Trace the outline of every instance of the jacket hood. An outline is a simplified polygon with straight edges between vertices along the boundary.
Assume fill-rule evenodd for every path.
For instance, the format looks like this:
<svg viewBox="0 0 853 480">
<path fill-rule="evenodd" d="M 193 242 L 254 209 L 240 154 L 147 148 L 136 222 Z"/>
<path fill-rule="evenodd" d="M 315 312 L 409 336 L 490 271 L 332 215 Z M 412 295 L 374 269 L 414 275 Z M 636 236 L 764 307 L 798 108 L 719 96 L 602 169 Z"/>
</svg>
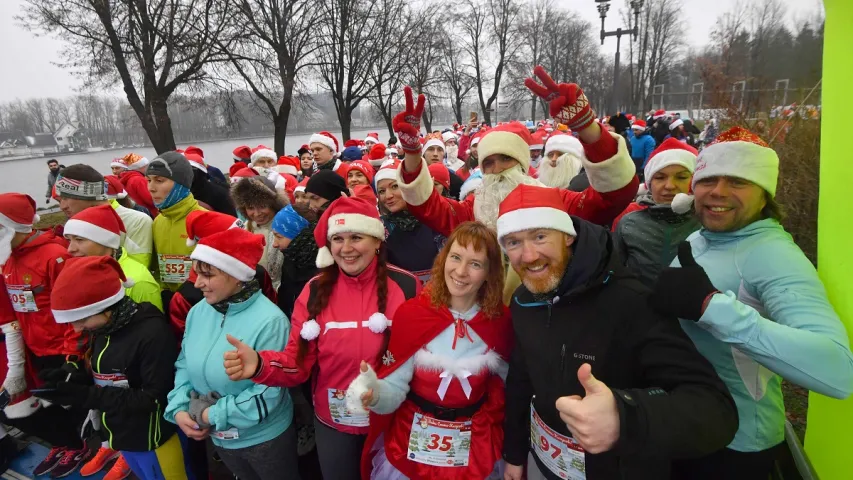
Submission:
<svg viewBox="0 0 853 480">
<path fill-rule="evenodd" d="M 54 243 L 67 249 L 67 243 L 63 238 L 58 236 L 53 230 L 35 230 L 33 234 L 17 247 L 12 250 L 13 254 L 23 254 L 30 250 L 38 248 L 44 245 Z"/>
<path fill-rule="evenodd" d="M 773 233 L 783 236 L 790 236 L 778 221 L 772 218 L 768 218 L 754 222 L 738 230 L 731 232 L 715 232 L 702 228 L 699 232 L 700 235 L 709 241 L 714 242 L 724 242 L 737 240 L 754 235 L 761 235 Z"/>
<path fill-rule="evenodd" d="M 287 201 L 274 190 L 255 178 L 251 177 L 239 181 L 231 187 L 231 196 L 238 211 L 245 216 L 246 208 L 250 206 L 261 205 L 270 207 L 273 211 L 277 212 L 287 205 Z"/>
</svg>

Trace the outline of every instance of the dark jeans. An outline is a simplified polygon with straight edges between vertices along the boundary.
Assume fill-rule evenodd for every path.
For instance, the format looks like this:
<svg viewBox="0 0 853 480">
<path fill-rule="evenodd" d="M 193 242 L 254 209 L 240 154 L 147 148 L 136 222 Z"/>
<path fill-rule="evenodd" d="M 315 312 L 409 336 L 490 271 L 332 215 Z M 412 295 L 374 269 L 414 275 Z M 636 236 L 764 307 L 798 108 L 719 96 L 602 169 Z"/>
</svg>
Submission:
<svg viewBox="0 0 853 480">
<path fill-rule="evenodd" d="M 697 459 L 677 461 L 673 462 L 673 479 L 684 480 L 767 480 L 772 472 L 774 463 L 786 446 L 785 441 L 775 446 L 765 450 L 754 452 L 741 452 L 725 448 L 705 457 Z"/>
<path fill-rule="evenodd" d="M 296 427 L 292 423 L 285 432 L 273 439 L 254 446 L 238 449 L 228 449 L 216 446 L 215 448 L 222 460 L 232 473 L 241 480 L 300 480 L 296 447 Z"/>
<path fill-rule="evenodd" d="M 358 477 L 360 470 L 360 463 L 362 451 L 366 440 L 366 435 L 355 435 L 341 432 L 325 425 L 315 418 L 315 436 L 321 472 L 324 480 L 350 480 Z"/>
</svg>

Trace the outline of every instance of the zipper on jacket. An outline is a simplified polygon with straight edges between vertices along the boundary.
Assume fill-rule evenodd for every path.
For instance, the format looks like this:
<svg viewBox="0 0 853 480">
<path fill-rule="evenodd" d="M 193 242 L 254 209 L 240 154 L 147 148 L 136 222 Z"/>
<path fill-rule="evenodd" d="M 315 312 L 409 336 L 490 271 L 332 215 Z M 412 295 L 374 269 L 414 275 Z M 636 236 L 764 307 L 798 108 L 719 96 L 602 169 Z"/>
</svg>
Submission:
<svg viewBox="0 0 853 480">
<path fill-rule="evenodd" d="M 561 379 L 563 378 L 565 370 L 565 363 L 566 345 L 562 344 L 561 350 L 560 361 L 560 375 Z"/>
<path fill-rule="evenodd" d="M 550 327 L 551 316 L 552 312 L 553 300 L 549 300 L 548 302 L 547 300 L 548 314 L 546 324 L 546 328 L 549 329 Z"/>
</svg>

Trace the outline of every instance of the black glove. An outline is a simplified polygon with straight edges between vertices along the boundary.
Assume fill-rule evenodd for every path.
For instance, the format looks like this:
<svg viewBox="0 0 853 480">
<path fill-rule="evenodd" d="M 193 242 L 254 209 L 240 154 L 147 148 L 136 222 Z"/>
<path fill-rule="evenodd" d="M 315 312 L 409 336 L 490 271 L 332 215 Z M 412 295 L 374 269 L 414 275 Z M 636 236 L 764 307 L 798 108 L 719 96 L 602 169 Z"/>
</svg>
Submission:
<svg viewBox="0 0 853 480">
<path fill-rule="evenodd" d="M 70 359 L 58 369 L 45 369 L 39 373 L 39 378 L 48 383 L 52 383 L 69 382 L 84 385 L 90 385 L 94 382 L 83 361 L 73 361 L 76 359 Z"/>
<path fill-rule="evenodd" d="M 690 242 L 684 241 L 678 246 L 678 259 L 682 267 L 678 268 L 670 267 L 664 268 L 659 276 L 653 292 L 649 298 L 649 303 L 652 308 L 662 314 L 695 321 L 699 320 L 703 312 L 703 305 L 708 296 L 718 291 L 711 282 L 703 268 L 697 264 L 692 254 Z"/>
<path fill-rule="evenodd" d="M 69 406 L 83 407 L 87 405 L 91 391 L 94 387 L 93 385 L 87 386 L 77 383 L 60 382 L 45 384 L 43 388 L 48 389 L 53 388 L 53 391 L 42 391 L 34 396 L 41 398 L 60 405 Z"/>
</svg>

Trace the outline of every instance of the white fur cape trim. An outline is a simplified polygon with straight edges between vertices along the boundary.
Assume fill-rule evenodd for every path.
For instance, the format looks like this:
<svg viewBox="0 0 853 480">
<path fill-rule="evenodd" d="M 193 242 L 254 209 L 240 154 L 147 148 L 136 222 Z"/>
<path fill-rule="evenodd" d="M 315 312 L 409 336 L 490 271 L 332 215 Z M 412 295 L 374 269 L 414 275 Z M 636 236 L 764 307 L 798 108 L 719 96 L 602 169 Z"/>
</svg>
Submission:
<svg viewBox="0 0 853 480">
<path fill-rule="evenodd" d="M 402 174 L 405 162 L 400 162 L 397 172 L 397 182 L 401 192 L 402 197 L 407 204 L 415 206 L 423 205 L 430 197 L 434 189 L 434 184 L 432 178 L 429 173 L 426 161 L 422 159 L 420 170 L 415 180 L 408 184 L 404 182 Z"/>
<path fill-rule="evenodd" d="M 591 185 L 597 192 L 604 193 L 615 191 L 624 187 L 630 183 L 636 173 L 636 167 L 628 153 L 625 141 L 620 135 L 614 133 L 606 132 L 613 136 L 616 140 L 618 144 L 617 153 L 612 157 L 601 162 L 595 163 L 588 160 L 585 156 L 581 159 Z"/>
<path fill-rule="evenodd" d="M 494 373 L 499 373 L 502 359 L 498 353 L 491 349 L 485 353 L 467 357 L 456 359 L 451 358 L 443 355 L 439 355 L 424 349 L 420 349 L 415 355 L 415 366 L 422 369 L 432 371 L 442 372 L 446 371 L 455 376 L 462 376 L 465 371 L 469 372 L 474 376 L 484 369 Z"/>
</svg>

